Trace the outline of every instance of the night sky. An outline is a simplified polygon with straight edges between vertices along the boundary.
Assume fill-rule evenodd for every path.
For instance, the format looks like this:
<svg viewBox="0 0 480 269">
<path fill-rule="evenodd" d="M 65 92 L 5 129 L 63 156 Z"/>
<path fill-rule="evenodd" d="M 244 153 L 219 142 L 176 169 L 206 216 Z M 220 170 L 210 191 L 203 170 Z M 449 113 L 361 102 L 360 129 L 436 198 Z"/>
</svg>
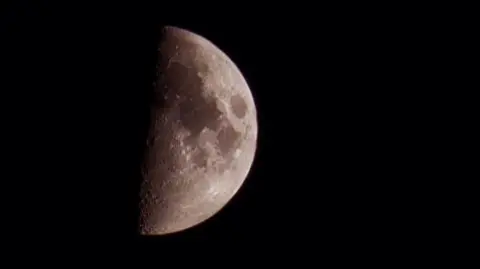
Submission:
<svg viewBox="0 0 480 269">
<path fill-rule="evenodd" d="M 397 130 L 392 125 L 391 107 L 397 104 L 392 92 L 401 87 L 387 63 L 400 58 L 391 48 L 392 41 L 385 33 L 393 29 L 386 26 L 380 27 L 376 20 L 359 15 L 352 9 L 332 9 L 315 13 L 283 7 L 277 12 L 247 6 L 244 11 L 231 7 L 221 12 L 192 17 L 178 9 L 164 8 L 160 5 L 76 6 L 72 4 L 35 4 L 31 1 L 18 1 L 1 12 L 2 63 L 5 67 L 2 78 L 2 116 L 8 143 L 5 147 L 14 172 L 3 175 L 7 201 L 4 205 L 9 233 L 23 233 L 35 226 L 34 236 L 63 240 L 69 236 L 94 242 L 118 242 L 127 246 L 156 245 L 169 246 L 176 243 L 203 242 L 229 243 L 243 241 L 251 244 L 264 243 L 292 248 L 292 244 L 321 244 L 323 248 L 334 249 L 359 246 L 371 239 L 380 243 L 403 232 L 392 227 L 405 220 L 392 213 L 403 214 L 394 198 L 398 194 L 400 171 L 388 155 L 404 142 L 390 138 Z M 211 219 L 187 231 L 159 238 L 142 238 L 137 235 L 139 171 L 148 121 L 148 105 L 151 95 L 160 30 L 163 25 L 172 25 L 190 30 L 210 40 L 230 57 L 243 73 L 252 91 L 257 107 L 259 131 L 257 154 L 245 184 L 227 206 Z"/>
</svg>

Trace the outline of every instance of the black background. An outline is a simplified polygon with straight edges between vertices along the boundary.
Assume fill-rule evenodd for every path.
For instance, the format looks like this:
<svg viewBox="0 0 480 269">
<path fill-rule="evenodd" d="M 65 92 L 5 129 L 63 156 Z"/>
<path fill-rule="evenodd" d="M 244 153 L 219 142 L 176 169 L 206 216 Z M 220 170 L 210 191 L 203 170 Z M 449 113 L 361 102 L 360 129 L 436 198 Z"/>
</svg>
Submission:
<svg viewBox="0 0 480 269">
<path fill-rule="evenodd" d="M 145 245 L 169 247 L 177 243 L 213 242 L 226 247 L 241 241 L 253 247 L 263 243 L 273 246 L 295 248 L 296 244 L 309 245 L 320 244 L 322 249 L 362 248 L 369 244 L 379 247 L 404 233 L 411 223 L 399 217 L 402 213 L 393 197 L 399 193 L 401 172 L 388 152 L 401 146 L 403 140 L 393 140 L 391 136 L 401 131 L 390 124 L 396 116 L 391 113 L 401 84 L 398 71 L 387 63 L 399 61 L 403 52 L 393 48 L 400 44 L 407 48 L 409 44 L 389 34 L 397 30 L 396 26 L 383 24 L 386 18 L 370 17 L 357 13 L 356 7 L 328 7 L 308 12 L 309 8 L 278 7 L 279 11 L 263 10 L 259 7 L 222 7 L 225 11 L 196 12 L 156 5 L 119 5 L 109 7 L 17 1 L 2 11 L 2 62 L 4 66 L 1 93 L 4 147 L 9 162 L 3 180 L 6 231 L 11 234 L 25 234 L 70 242 L 82 241 L 114 243 L 131 248 Z M 243 73 L 252 90 L 258 111 L 259 134 L 257 155 L 245 184 L 227 206 L 211 219 L 187 231 L 163 237 L 139 237 L 136 230 L 139 170 L 148 118 L 148 110 L 161 25 L 172 25 L 188 29 L 209 39 L 231 57 Z M 191 13 L 202 14 L 193 18 Z M 404 222 L 401 229 L 396 226 Z"/>
</svg>

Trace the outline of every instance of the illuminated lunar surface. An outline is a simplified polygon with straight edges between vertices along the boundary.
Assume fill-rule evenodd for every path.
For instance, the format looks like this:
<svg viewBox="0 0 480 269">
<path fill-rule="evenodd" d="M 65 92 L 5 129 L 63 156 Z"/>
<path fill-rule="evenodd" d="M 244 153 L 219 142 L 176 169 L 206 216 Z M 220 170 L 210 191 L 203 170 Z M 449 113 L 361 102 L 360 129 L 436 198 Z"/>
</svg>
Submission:
<svg viewBox="0 0 480 269">
<path fill-rule="evenodd" d="M 239 70 L 227 55 L 205 38 L 186 30 L 174 27 L 165 27 L 159 49 L 158 76 L 155 87 L 155 96 L 151 111 L 151 122 L 143 171 L 143 181 L 141 189 L 141 204 L 140 233 L 146 235 L 159 235 L 181 231 L 196 225 L 210 218 L 229 202 L 242 185 L 251 167 L 256 149 L 257 131 L 257 120 L 255 104 L 247 83 Z"/>
</svg>

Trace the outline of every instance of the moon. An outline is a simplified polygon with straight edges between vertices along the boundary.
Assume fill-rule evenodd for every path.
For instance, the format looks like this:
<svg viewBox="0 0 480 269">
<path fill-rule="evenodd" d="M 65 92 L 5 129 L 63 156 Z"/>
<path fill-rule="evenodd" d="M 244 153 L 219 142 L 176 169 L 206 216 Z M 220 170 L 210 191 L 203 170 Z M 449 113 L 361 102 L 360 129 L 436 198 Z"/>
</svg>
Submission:
<svg viewBox="0 0 480 269">
<path fill-rule="evenodd" d="M 151 108 L 151 120 L 142 172 L 143 176 L 140 197 L 140 235 L 160 235 L 178 232 L 192 227 L 210 218 L 223 208 L 239 190 L 246 178 L 252 165 L 256 149 L 257 137 L 257 114 L 253 96 L 245 79 L 239 69 L 226 54 L 204 37 L 184 29 L 170 26 L 162 28 L 163 35 L 159 45 L 158 75 L 155 84 L 155 92 Z"/>
</svg>

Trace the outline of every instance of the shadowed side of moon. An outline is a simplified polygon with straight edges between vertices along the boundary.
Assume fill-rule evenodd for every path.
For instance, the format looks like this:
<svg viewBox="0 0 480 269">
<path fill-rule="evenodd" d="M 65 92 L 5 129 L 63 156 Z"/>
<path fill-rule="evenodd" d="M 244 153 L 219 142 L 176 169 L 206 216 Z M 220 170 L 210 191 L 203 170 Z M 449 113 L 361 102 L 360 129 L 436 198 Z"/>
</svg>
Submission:
<svg viewBox="0 0 480 269">
<path fill-rule="evenodd" d="M 143 171 L 143 181 L 141 189 L 141 208 L 140 233 L 152 235 L 171 233 L 189 228 L 211 217 L 223 207 L 236 193 L 245 179 L 252 164 L 256 146 L 257 126 L 255 105 L 247 84 L 239 70 L 227 56 L 207 40 L 188 31 L 173 27 L 166 27 L 159 49 L 158 78 L 155 87 L 155 96 L 151 111 L 153 120 L 150 129 Z"/>
</svg>

